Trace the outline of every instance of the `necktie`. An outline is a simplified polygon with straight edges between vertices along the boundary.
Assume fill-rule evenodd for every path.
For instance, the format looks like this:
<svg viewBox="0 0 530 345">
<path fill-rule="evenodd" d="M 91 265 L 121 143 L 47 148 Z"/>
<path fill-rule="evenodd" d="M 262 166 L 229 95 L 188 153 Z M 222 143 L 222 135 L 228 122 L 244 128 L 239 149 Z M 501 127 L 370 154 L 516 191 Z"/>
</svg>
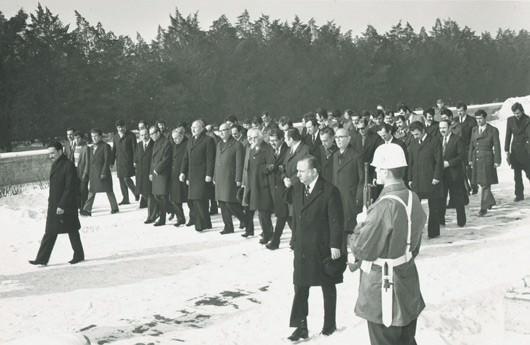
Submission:
<svg viewBox="0 0 530 345">
<path fill-rule="evenodd" d="M 310 189 L 309 185 L 307 185 L 305 186 L 304 195 L 304 200 L 308 200 L 308 199 L 310 195 Z"/>
<path fill-rule="evenodd" d="M 445 138 L 444 136 L 443 145 L 443 153 L 445 153 L 447 143 L 448 139 L 447 135 Z"/>
</svg>

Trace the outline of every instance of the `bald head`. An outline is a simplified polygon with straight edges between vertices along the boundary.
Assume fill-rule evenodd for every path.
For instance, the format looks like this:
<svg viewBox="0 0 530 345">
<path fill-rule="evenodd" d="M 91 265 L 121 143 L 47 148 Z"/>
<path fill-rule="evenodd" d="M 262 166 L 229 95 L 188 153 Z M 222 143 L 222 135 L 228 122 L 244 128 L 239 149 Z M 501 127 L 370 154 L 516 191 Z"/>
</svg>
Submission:
<svg viewBox="0 0 530 345">
<path fill-rule="evenodd" d="M 192 124 L 191 129 L 193 137 L 194 136 L 200 135 L 203 132 L 204 128 L 204 122 L 201 120 L 195 120 Z"/>
</svg>

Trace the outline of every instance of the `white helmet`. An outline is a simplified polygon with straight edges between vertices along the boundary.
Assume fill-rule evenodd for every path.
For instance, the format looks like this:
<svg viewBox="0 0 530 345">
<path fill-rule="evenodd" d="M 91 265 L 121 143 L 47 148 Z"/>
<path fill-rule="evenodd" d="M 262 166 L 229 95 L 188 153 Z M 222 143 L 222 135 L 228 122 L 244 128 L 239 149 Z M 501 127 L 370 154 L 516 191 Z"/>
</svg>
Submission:
<svg viewBox="0 0 530 345">
<path fill-rule="evenodd" d="M 404 151 L 402 147 L 396 144 L 392 143 L 386 143 L 377 147 L 375 151 L 373 159 L 371 165 L 378 168 L 385 169 L 390 169 L 402 167 L 406 167 L 407 163 Z"/>
</svg>

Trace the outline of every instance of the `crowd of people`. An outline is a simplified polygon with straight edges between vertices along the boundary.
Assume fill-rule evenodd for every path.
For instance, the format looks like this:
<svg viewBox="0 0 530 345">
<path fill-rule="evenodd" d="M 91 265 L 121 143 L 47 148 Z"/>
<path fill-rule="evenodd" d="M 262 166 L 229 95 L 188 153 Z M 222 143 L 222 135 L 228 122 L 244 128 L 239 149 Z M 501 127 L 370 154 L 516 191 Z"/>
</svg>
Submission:
<svg viewBox="0 0 530 345">
<path fill-rule="evenodd" d="M 447 208 L 455 208 L 457 226 L 466 226 L 466 209 L 470 196 L 480 193 L 479 216 L 484 216 L 496 203 L 490 187 L 498 182 L 496 169 L 501 165 L 501 148 L 498 129 L 489 124 L 484 109 L 468 115 L 466 103 L 457 103 L 455 114 L 440 101 L 436 106 L 417 114 L 403 104 L 396 113 L 379 107 L 375 112 L 328 112 L 322 109 L 303 115 L 301 127 L 295 128 L 291 120 L 284 117 L 274 121 L 268 112 L 242 123 L 232 115 L 217 126 L 196 119 L 190 126 L 179 124 L 169 131 L 164 120 L 149 126 L 143 120 L 138 123 L 138 138 L 121 120 L 117 122 L 111 145 L 103 141 L 102 130 L 90 130 L 92 145 L 87 145 L 81 133 L 69 128 L 66 142 L 52 144 L 50 154 L 54 161 L 53 172 L 59 161 L 64 172 L 75 171 L 75 177 L 67 180 L 79 194 L 75 215 L 90 216 L 96 193 L 107 193 L 112 213 L 119 212 L 119 205 L 130 204 L 130 192 L 147 212 L 145 223 L 160 227 L 175 218 L 174 226 L 194 226 L 196 231 L 201 232 L 212 228 L 211 215 L 220 211 L 224 226 L 220 234 L 234 234 L 233 216 L 238 219 L 243 238 L 254 236 L 254 217 L 256 210 L 262 231 L 259 242 L 271 250 L 278 249 L 286 223 L 293 232 L 289 244 L 295 255 L 295 294 L 291 316 L 291 326 L 296 328 L 289 340 L 307 338 L 307 300 L 310 286 L 322 286 L 324 297 L 324 325 L 322 333 L 328 335 L 335 331 L 336 284 L 342 282 L 342 275 L 347 263 L 347 243 L 351 241 L 352 251 L 364 274 L 378 273 L 383 285 L 392 283 L 392 275 L 375 270 L 372 265 L 391 269 L 408 263 L 418 254 L 422 229 L 426 222 L 428 238 L 440 237 L 440 227 L 445 225 Z M 530 120 L 520 103 L 512 105 L 513 116 L 508 119 L 504 147 L 507 162 L 514 172 L 516 202 L 524 199 L 522 170 L 530 180 Z M 415 310 L 405 308 L 392 319 L 392 296 L 390 292 L 390 308 L 380 288 L 375 315 L 365 301 L 355 312 L 369 321 L 370 336 L 374 343 L 384 343 L 385 331 L 377 325 L 403 327 L 393 336 L 414 336 L 416 319 L 424 305 L 416 282 L 410 288 L 418 290 L 413 302 Z M 50 234 L 42 243 L 36 260 L 30 263 L 46 265 L 55 240 Z M 79 235 L 71 237 L 75 263 L 84 260 Z M 65 215 L 64 198 L 59 196 L 60 203 L 51 204 L 47 216 Z M 115 164 L 122 200 L 118 204 L 113 190 L 111 169 Z M 379 237 L 392 225 L 405 229 L 397 235 Z M 429 207 L 427 220 L 419 203 L 426 199 Z M 398 212 L 392 204 L 396 199 L 405 209 Z M 79 220 L 73 219 L 72 228 L 79 229 Z M 189 206 L 189 215 L 184 213 L 183 203 Z"/>
</svg>

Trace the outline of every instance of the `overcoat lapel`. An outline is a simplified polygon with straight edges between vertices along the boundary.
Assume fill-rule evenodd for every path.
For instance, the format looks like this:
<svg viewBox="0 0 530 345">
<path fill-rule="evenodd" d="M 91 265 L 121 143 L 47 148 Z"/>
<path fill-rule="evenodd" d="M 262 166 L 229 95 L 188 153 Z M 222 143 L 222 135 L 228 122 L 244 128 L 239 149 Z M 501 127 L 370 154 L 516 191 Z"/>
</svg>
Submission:
<svg viewBox="0 0 530 345">
<path fill-rule="evenodd" d="M 304 192 L 301 193 L 302 199 L 302 211 L 306 209 L 323 191 L 323 184 L 321 180 L 321 177 L 319 176 L 311 193 L 305 203 L 303 201 L 304 196 Z"/>
<path fill-rule="evenodd" d="M 338 171 L 342 170 L 345 166 L 349 164 L 349 162 L 353 160 L 354 156 L 350 154 L 351 146 L 349 146 L 344 152 L 343 156 L 344 156 L 343 160 L 341 162 L 338 157 L 340 154 L 340 153 L 337 149 L 337 162 L 339 163 L 338 166 L 337 171 Z"/>
</svg>

